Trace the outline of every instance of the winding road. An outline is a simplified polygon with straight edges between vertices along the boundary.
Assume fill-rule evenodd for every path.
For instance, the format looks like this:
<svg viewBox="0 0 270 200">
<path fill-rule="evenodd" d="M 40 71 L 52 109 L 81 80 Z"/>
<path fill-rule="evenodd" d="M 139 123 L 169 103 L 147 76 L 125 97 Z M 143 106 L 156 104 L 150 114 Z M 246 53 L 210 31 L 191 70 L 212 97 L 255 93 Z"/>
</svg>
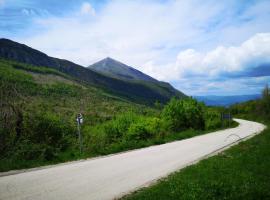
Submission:
<svg viewBox="0 0 270 200">
<path fill-rule="evenodd" d="M 152 183 L 156 180 L 184 167 L 223 150 L 232 145 L 236 144 L 241 140 L 249 138 L 262 131 L 266 127 L 262 124 L 240 119 L 234 119 L 240 124 L 238 127 L 215 132 L 188 139 L 122 153 L 108 156 L 56 165 L 32 170 L 21 171 L 14 173 L 4 173 L 0 174 L 0 199 L 3 200 L 63 200 L 95 200 L 112 199 L 120 197 L 125 194 Z"/>
</svg>

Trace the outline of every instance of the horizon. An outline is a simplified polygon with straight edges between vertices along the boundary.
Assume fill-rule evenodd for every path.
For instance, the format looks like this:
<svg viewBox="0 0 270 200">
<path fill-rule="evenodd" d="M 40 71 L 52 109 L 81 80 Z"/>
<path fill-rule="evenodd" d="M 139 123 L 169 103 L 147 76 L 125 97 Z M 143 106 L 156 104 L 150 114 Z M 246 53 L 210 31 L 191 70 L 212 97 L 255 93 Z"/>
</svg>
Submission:
<svg viewBox="0 0 270 200">
<path fill-rule="evenodd" d="M 270 84 L 270 26 L 268 22 L 270 18 L 270 2 L 265 0 L 257 1 L 229 1 L 225 2 L 205 1 L 203 5 L 195 1 L 134 1 L 130 2 L 124 1 L 68 1 L 70 2 L 60 1 L 55 2 L 50 0 L 45 2 L 29 0 L 0 0 L 0 36 L 21 43 L 43 52 L 51 56 L 66 59 L 86 67 L 102 59 L 109 57 L 126 64 L 158 80 L 169 82 L 177 89 L 191 96 L 226 96 L 259 94 L 266 84 Z M 139 9 L 144 15 L 138 14 Z"/>
</svg>

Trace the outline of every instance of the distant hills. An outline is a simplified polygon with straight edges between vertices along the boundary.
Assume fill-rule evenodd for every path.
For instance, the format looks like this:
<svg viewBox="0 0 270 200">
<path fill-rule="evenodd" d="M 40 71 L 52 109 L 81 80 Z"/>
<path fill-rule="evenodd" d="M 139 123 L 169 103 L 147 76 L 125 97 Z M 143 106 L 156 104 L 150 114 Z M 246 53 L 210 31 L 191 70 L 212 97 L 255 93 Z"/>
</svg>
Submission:
<svg viewBox="0 0 270 200">
<path fill-rule="evenodd" d="M 174 96 L 179 97 L 185 97 L 185 95 L 181 92 L 172 87 L 169 83 L 158 81 L 151 77 L 131 67 L 110 58 L 107 58 L 86 68 L 70 61 L 52 57 L 49 56 L 44 53 L 23 44 L 18 43 L 8 39 L 0 39 L 0 58 L 7 59 L 36 66 L 41 66 L 55 69 L 76 79 L 79 81 L 89 84 L 105 91 L 125 98 L 135 102 L 149 104 L 159 101 L 164 103 Z"/>
<path fill-rule="evenodd" d="M 259 94 L 254 94 L 250 95 L 244 95 L 226 96 L 195 96 L 193 97 L 200 101 L 205 103 L 206 105 L 213 106 L 229 106 L 236 103 L 239 103 L 251 100 L 259 99 L 262 96 Z"/>
</svg>

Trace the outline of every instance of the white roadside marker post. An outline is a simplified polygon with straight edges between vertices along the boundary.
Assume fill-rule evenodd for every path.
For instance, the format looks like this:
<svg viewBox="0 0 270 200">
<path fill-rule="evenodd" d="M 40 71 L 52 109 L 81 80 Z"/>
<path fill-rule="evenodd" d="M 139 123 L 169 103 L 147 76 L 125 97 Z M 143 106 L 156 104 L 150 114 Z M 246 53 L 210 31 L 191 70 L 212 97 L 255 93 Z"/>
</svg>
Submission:
<svg viewBox="0 0 270 200">
<path fill-rule="evenodd" d="M 80 127 L 83 122 L 83 117 L 81 113 L 80 112 L 77 116 L 76 120 L 77 122 L 77 127 L 79 139 L 80 147 L 80 154 L 82 154 L 83 147 L 82 146 L 82 138 L 81 134 Z"/>
</svg>

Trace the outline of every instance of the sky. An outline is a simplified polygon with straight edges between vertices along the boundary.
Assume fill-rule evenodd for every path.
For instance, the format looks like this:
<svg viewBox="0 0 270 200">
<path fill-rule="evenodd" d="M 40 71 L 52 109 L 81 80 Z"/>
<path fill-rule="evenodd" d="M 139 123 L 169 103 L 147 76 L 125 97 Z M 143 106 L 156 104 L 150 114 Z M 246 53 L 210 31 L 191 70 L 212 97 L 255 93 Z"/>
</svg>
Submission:
<svg viewBox="0 0 270 200">
<path fill-rule="evenodd" d="M 170 82 L 176 88 L 189 95 L 231 95 L 258 94 L 270 80 L 270 0 L 228 0 L 224 1 L 206 0 L 85 0 L 0 0 L 0 38 L 8 38 L 35 48 L 51 56 L 66 59 L 85 66 L 92 64 L 106 57 L 111 57 L 135 68 L 159 80 Z"/>
</svg>

